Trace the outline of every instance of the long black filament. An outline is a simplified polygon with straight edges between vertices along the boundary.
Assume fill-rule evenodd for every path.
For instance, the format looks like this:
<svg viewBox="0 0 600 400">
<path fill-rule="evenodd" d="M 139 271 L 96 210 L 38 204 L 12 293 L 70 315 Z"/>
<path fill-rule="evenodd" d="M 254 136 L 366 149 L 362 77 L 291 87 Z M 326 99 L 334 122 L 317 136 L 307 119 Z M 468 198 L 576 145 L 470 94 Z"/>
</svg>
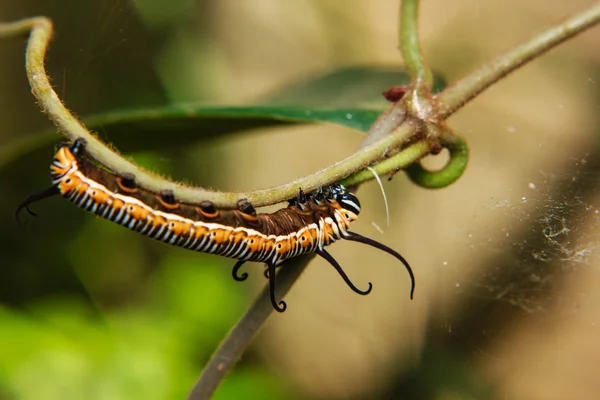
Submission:
<svg viewBox="0 0 600 400">
<path fill-rule="evenodd" d="M 347 275 L 343 270 L 337 261 L 324 249 L 317 249 L 315 253 L 323 258 L 329 262 L 333 266 L 343 279 L 350 288 L 355 292 L 361 295 L 366 295 L 370 293 L 372 289 L 372 284 L 370 281 L 368 284 L 368 288 L 366 291 L 362 291 L 355 286 L 351 281 Z"/>
<path fill-rule="evenodd" d="M 269 262 L 267 265 L 269 273 L 269 280 L 270 298 L 273 308 L 277 311 L 281 313 L 285 311 L 287 307 L 286 302 L 282 300 L 278 303 L 276 299 L 275 289 L 276 285 L 276 264 Z"/>
<path fill-rule="evenodd" d="M 269 269 L 267 268 L 266 267 L 263 273 L 264 277 L 267 279 L 269 279 Z M 278 264 L 277 266 L 276 264 L 276 269 L 280 268 L 283 264 Z"/>
<path fill-rule="evenodd" d="M 377 248 L 393 256 L 402 262 L 406 269 L 410 277 L 411 281 L 411 285 L 410 298 L 413 299 L 414 289 L 415 291 L 415 280 L 413 272 L 410 266 L 406 260 L 399 253 L 392 249 L 374 240 L 352 232 L 346 232 L 344 239 L 358 242 L 369 245 L 373 247 Z"/>
<path fill-rule="evenodd" d="M 240 267 L 247 261 L 243 260 L 238 260 L 234 266 L 232 270 L 232 275 L 234 279 L 235 280 L 239 282 L 245 281 L 248 277 L 248 273 L 247 272 L 241 273 L 243 274 L 238 274 Z"/>
<path fill-rule="evenodd" d="M 20 213 L 24 208 L 31 216 L 37 216 L 37 214 L 30 210 L 28 206 L 33 203 L 46 198 L 56 195 L 60 193 L 59 189 L 55 185 L 41 191 L 33 193 L 27 196 L 25 200 L 19 205 L 15 211 L 15 219 L 18 225 L 20 225 L 19 218 Z"/>
</svg>

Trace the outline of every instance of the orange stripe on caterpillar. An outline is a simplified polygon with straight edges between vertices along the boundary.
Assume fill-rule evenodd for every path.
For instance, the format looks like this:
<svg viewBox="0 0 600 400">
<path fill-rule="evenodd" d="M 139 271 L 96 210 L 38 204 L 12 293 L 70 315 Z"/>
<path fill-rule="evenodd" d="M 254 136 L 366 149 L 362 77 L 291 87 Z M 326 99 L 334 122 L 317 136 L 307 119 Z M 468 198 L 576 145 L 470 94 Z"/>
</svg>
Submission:
<svg viewBox="0 0 600 400">
<path fill-rule="evenodd" d="M 65 145 L 59 148 L 51 165 L 52 188 L 31 195 L 16 209 L 16 216 L 24 208 L 33 214 L 28 208 L 29 204 L 46 197 L 59 194 L 85 210 L 154 239 L 191 250 L 221 255 L 238 260 L 232 271 L 235 280 L 245 280 L 248 274 L 237 275 L 239 268 L 247 261 L 266 263 L 269 281 L 271 302 L 276 311 L 283 312 L 286 308 L 286 303 L 275 299 L 276 268 L 287 259 L 309 253 L 316 253 L 330 263 L 353 291 L 362 295 L 370 293 L 372 286 L 370 282 L 367 290 L 362 291 L 352 283 L 337 262 L 324 248 L 337 240 L 344 239 L 364 243 L 389 253 L 401 261 L 411 277 L 411 299 L 415 288 L 414 276 L 409 265 L 401 255 L 383 244 L 349 231 L 350 224 L 357 219 L 360 212 L 360 201 L 341 185 L 332 185 L 307 194 L 300 190 L 297 197 L 289 201 L 288 206 L 272 213 L 257 213 L 247 200 L 241 198 L 235 210 L 217 210 L 211 202 L 205 201 L 192 205 L 177 202 L 173 192 L 166 190 L 159 193 L 154 193 L 137 186 L 134 175 L 126 174 L 118 176 L 94 164 L 83 156 L 85 140 L 79 139 L 69 146 Z"/>
</svg>

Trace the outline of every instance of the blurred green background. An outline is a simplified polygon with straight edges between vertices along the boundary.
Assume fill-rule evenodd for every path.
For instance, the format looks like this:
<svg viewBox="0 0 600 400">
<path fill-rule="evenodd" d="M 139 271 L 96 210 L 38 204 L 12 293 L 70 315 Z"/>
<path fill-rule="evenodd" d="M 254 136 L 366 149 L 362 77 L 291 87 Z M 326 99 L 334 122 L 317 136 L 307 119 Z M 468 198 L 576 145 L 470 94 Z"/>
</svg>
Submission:
<svg viewBox="0 0 600 400">
<path fill-rule="evenodd" d="M 388 225 L 378 186 L 368 183 L 359 193 L 365 211 L 355 230 L 396 248 L 410 261 L 417 275 L 416 300 L 408 301 L 408 279 L 393 259 L 361 246 L 340 242 L 331 250 L 357 285 L 372 280 L 375 291 L 365 298 L 352 294 L 326 264 L 315 261 L 286 298 L 287 313 L 274 316 L 216 394 L 219 399 L 362 398 L 459 399 L 484 398 L 596 398 L 595 367 L 600 357 L 595 320 L 600 317 L 598 258 L 597 133 L 597 77 L 599 33 L 595 30 L 555 50 L 484 94 L 449 122 L 468 138 L 473 156 L 467 173 L 456 185 L 438 192 L 414 188 L 401 174 L 384 185 L 392 214 Z M 192 184 L 232 191 L 273 186 L 310 173 L 352 153 L 364 136 L 361 132 L 384 105 L 377 95 L 398 80 L 397 0 L 304 0 L 286 3 L 275 0 L 135 0 L 29 0 L 0 3 L 3 22 L 40 14 L 53 18 L 56 30 L 46 65 L 60 98 L 105 139 L 144 166 Z M 184 399 L 213 350 L 244 312 L 265 282 L 260 265 L 249 265 L 251 281 L 242 285 L 231 279 L 232 260 L 170 248 L 82 212 L 58 197 L 33 206 L 39 217 L 22 216 L 25 224 L 18 228 L 12 213 L 24 196 L 49 184 L 48 168 L 58 136 L 31 96 L 23 66 L 24 38 L 0 40 L 0 214 L 2 253 L 0 273 L 0 399 Z M 422 2 L 422 43 L 430 64 L 451 82 L 486 60 L 594 2 L 439 0 Z M 272 112 L 218 115 L 201 104 L 268 105 Z M 301 117 L 303 108 L 312 112 L 310 119 L 336 122 L 311 125 L 282 124 Z M 344 73 L 326 81 L 315 78 L 336 70 Z M 280 116 L 281 109 L 297 106 L 295 115 Z"/>
</svg>

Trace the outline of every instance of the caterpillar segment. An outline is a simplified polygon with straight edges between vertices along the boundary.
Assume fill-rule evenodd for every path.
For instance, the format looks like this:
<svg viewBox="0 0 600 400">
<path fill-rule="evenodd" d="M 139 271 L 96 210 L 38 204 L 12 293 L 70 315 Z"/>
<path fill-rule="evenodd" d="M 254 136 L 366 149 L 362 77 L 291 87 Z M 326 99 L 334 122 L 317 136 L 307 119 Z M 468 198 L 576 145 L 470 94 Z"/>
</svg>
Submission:
<svg viewBox="0 0 600 400">
<path fill-rule="evenodd" d="M 288 206 L 271 213 L 258 213 L 246 199 L 239 200 L 235 210 L 219 210 L 209 201 L 202 201 L 197 204 L 185 204 L 177 201 L 172 191 L 168 190 L 155 193 L 138 186 L 133 174 L 116 175 L 97 165 L 84 156 L 85 140 L 79 139 L 70 144 L 59 147 L 50 168 L 52 186 L 45 190 L 29 195 L 16 210 L 16 217 L 24 209 L 35 215 L 29 208 L 30 204 L 44 198 L 59 194 L 81 208 L 153 239 L 190 250 L 220 255 L 237 260 L 231 272 L 235 280 L 242 281 L 249 277 L 246 272 L 239 274 L 240 268 L 247 261 L 266 263 L 265 274 L 269 280 L 271 303 L 276 311 L 283 312 L 287 308 L 284 301 L 277 301 L 276 290 L 276 268 L 288 259 L 309 253 L 315 253 L 332 265 L 351 289 L 358 294 L 365 295 L 371 292 L 373 286 L 369 281 L 367 290 L 360 290 L 352 283 L 337 261 L 324 248 L 341 239 L 359 242 L 379 249 L 395 257 L 404 265 L 411 279 L 410 296 L 412 300 L 415 286 L 414 276 L 409 264 L 399 253 L 376 241 L 349 231 L 350 224 L 357 219 L 360 212 L 360 203 L 357 197 L 340 185 L 332 185 L 307 194 L 300 190 L 298 196 L 290 200 Z"/>
</svg>

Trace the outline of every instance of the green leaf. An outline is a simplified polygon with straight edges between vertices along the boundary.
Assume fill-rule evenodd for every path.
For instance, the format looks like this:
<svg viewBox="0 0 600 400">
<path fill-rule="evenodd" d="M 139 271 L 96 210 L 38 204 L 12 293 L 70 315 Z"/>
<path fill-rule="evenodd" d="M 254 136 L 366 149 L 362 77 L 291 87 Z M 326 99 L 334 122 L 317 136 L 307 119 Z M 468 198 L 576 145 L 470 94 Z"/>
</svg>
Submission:
<svg viewBox="0 0 600 400">
<path fill-rule="evenodd" d="M 127 148 L 131 145 L 138 149 L 164 148 L 166 146 L 181 146 L 197 140 L 217 137 L 241 131 L 271 126 L 290 124 L 327 122 L 366 132 L 379 114 L 379 110 L 355 109 L 349 108 L 331 109 L 303 106 L 221 106 L 173 105 L 168 107 L 109 113 L 88 119 L 86 125 L 93 128 L 101 126 L 103 132 L 118 145 L 121 144 Z M 123 143 L 121 139 L 129 139 Z"/>
<path fill-rule="evenodd" d="M 336 109 L 353 108 L 376 110 L 380 111 L 386 108 L 389 104 L 382 95 L 384 91 L 394 86 L 410 85 L 410 78 L 404 70 L 399 68 L 379 67 L 346 67 L 311 77 L 288 86 L 266 97 L 261 104 L 290 105 L 310 105 L 314 107 L 327 107 Z M 435 76 L 433 91 L 437 93 L 445 87 L 445 80 L 439 76 Z"/>
<path fill-rule="evenodd" d="M 257 104 L 245 106 L 224 106 L 189 104 L 178 104 L 152 108 L 113 111 L 82 119 L 85 125 L 124 151 L 160 149 L 185 146 L 197 141 L 217 137 L 245 130 L 286 124 L 331 123 L 366 132 L 387 105 L 381 93 L 392 86 L 405 85 L 410 82 L 406 73 L 398 69 L 382 68 L 354 68 L 339 69 L 283 88 L 261 100 Z M 0 151 L 0 169 L 22 155 L 59 141 L 54 128 L 5 145 Z M 443 80 L 437 79 L 437 90 L 443 86 Z"/>
</svg>

